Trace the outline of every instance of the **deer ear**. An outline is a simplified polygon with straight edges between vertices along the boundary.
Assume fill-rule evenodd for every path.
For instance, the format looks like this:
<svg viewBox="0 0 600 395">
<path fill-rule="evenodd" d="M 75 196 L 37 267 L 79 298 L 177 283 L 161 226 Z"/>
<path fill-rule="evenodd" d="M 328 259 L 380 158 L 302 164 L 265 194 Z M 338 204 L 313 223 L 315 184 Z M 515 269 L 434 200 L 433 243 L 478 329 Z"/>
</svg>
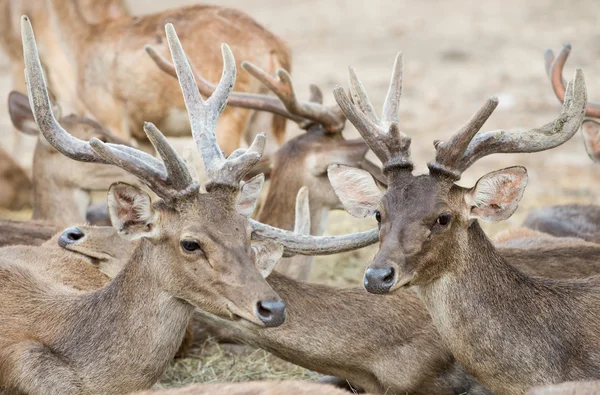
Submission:
<svg viewBox="0 0 600 395">
<path fill-rule="evenodd" d="M 275 241 L 268 239 L 255 241 L 252 242 L 252 248 L 255 258 L 255 264 L 264 278 L 268 277 L 277 263 L 278 263 L 283 254 L 283 246 Z"/>
<path fill-rule="evenodd" d="M 373 215 L 377 209 L 378 205 L 383 194 L 379 189 L 370 173 L 364 170 L 340 165 L 330 165 L 328 169 L 328 175 L 335 192 L 346 210 L 352 215 L 356 217 L 363 218 Z"/>
<path fill-rule="evenodd" d="M 486 221 L 494 222 L 504 220 L 508 218 L 516 211 L 519 202 L 524 192 L 528 179 L 527 172 L 524 167 L 516 166 L 492 172 L 487 174 L 478 180 L 477 184 L 465 194 L 465 200 L 468 206 L 470 219 L 475 219 L 479 218 Z"/>
<path fill-rule="evenodd" d="M 115 183 L 110 186 L 107 199 L 110 218 L 113 225 L 118 231 L 121 236 L 129 240 L 135 240 L 141 238 L 154 238 L 158 236 L 158 230 L 157 226 L 158 216 L 154 209 L 149 195 L 145 192 L 133 186 L 123 183 Z"/>
<path fill-rule="evenodd" d="M 242 215 L 247 218 L 251 216 L 254 211 L 265 179 L 263 174 L 259 174 L 248 181 L 244 183 L 240 192 L 236 206 L 237 206 L 237 211 Z"/>
<path fill-rule="evenodd" d="M 585 120 L 582 125 L 582 132 L 584 139 L 586 150 L 590 158 L 595 162 L 600 163 L 600 123 L 590 120 Z"/>
<path fill-rule="evenodd" d="M 9 95 L 8 102 L 9 115 L 12 123 L 15 128 L 25 134 L 37 136 L 39 131 L 32 112 L 28 98 L 26 95 L 16 91 L 12 91 Z"/>
</svg>

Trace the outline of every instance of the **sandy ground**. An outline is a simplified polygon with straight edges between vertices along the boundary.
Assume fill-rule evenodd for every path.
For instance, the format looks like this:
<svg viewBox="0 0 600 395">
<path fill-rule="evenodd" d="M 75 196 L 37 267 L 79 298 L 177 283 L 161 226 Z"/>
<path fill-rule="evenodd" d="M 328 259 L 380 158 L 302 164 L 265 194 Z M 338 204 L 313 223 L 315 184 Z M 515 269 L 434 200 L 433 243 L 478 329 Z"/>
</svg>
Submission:
<svg viewBox="0 0 600 395">
<path fill-rule="evenodd" d="M 307 0 L 292 2 L 269 0 L 240 1 L 225 0 L 217 3 L 242 9 L 290 44 L 294 55 L 293 75 L 296 88 L 300 95 L 307 92 L 308 83 L 316 83 L 324 90 L 326 102 L 333 103 L 331 91 L 336 85 L 347 86 L 347 66 L 353 65 L 364 83 L 376 108 L 381 109 L 395 53 L 403 51 L 405 61 L 404 93 L 402 100 L 402 130 L 413 137 L 413 158 L 419 172 L 425 171 L 427 161 L 433 159 L 433 138 L 444 139 L 459 128 L 490 95 L 497 95 L 501 104 L 483 129 L 514 128 L 529 128 L 545 124 L 558 114 L 560 106 L 549 85 L 543 66 L 543 52 L 547 47 L 558 51 L 564 43 L 571 43 L 574 47 L 564 75 L 570 79 L 576 66 L 584 69 L 590 98 L 600 100 L 600 5 L 597 0 L 580 0 L 576 2 L 532 0 L 454 1 L 420 1 L 397 0 L 343 1 Z M 492 170 L 514 165 L 525 165 L 529 172 L 529 185 L 516 214 L 510 220 L 485 227 L 492 234 L 502 229 L 519 225 L 531 209 L 545 205 L 570 202 L 594 203 L 599 193 L 597 167 L 588 159 L 579 133 L 571 142 L 549 152 L 525 155 L 496 155 L 480 161 L 464 175 L 461 184 L 470 186 L 482 175 Z M 315 281 L 337 284 L 358 284 L 364 268 L 375 252 L 375 247 L 341 256 L 318 258 L 313 277 Z M 134 14 L 152 13 L 165 8 L 196 3 L 192 0 L 128 0 Z M 373 222 L 354 220 L 344 213 L 334 213 L 330 218 L 329 234 L 373 226 Z M 8 92 L 8 64 L 0 59 L 0 98 Z M 8 131 L 8 116 L 4 108 L 0 113 L 0 127 Z M 195 372 L 207 361 L 199 359 L 185 366 Z M 258 378 L 263 376 L 239 374 L 236 379 Z M 357 136 L 350 124 L 345 132 L 348 137 Z M 3 134 L 1 145 L 9 145 L 10 135 Z M 244 369 L 244 364 L 232 364 L 227 370 Z M 294 125 L 289 125 L 289 135 L 299 132 Z M 184 379 L 169 382 L 185 382 L 199 378 L 186 379 L 182 372 Z M 208 380 L 223 378 L 217 374 Z"/>
</svg>

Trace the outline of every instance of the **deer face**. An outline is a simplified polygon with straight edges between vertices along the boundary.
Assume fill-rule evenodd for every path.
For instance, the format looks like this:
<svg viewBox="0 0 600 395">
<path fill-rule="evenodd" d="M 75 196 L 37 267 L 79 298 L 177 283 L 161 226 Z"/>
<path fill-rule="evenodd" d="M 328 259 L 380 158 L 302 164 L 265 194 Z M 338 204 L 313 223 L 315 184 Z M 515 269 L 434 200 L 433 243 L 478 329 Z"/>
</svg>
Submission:
<svg viewBox="0 0 600 395">
<path fill-rule="evenodd" d="M 115 184 L 110 188 L 108 201 L 111 220 L 122 236 L 129 239 L 145 238 L 153 244 L 153 262 L 158 265 L 159 280 L 166 291 L 172 295 L 210 313 L 229 319 L 243 319 L 259 326 L 279 326 L 285 321 L 285 304 L 264 280 L 272 268 L 257 262 L 250 243 L 251 230 L 247 218 L 237 212 L 238 202 L 246 200 L 243 196 L 237 201 L 230 187 L 219 186 L 211 189 L 210 193 L 200 193 L 168 206 L 163 203 L 152 206 L 149 196 L 142 191 L 127 184 Z M 275 248 L 269 262 L 276 262 L 282 253 L 282 249 Z"/>
<path fill-rule="evenodd" d="M 499 221 L 508 218 L 516 209 L 527 182 L 527 174 L 523 167 L 514 167 L 490 173 L 481 178 L 473 188 L 467 189 L 456 185 L 447 178 L 428 175 L 413 177 L 389 177 L 393 180 L 387 193 L 381 194 L 368 174 L 360 170 L 340 167 L 330 170 L 330 178 L 347 209 L 355 216 L 375 216 L 380 226 L 380 248 L 372 263 L 365 272 L 364 283 L 367 290 L 372 293 L 387 293 L 402 286 L 421 285 L 433 281 L 450 268 L 451 255 L 469 243 L 468 229 L 475 220 Z"/>
</svg>

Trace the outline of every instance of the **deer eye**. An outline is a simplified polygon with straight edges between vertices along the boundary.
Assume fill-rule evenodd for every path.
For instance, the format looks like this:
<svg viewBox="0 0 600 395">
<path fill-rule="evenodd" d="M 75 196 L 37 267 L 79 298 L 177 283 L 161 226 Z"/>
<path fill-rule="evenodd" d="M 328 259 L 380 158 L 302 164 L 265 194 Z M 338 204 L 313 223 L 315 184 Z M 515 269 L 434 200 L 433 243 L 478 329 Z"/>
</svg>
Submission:
<svg viewBox="0 0 600 395">
<path fill-rule="evenodd" d="M 376 211 L 375 212 L 375 218 L 378 223 L 381 223 L 381 214 L 378 210 Z"/>
<path fill-rule="evenodd" d="M 442 214 L 437 218 L 436 223 L 443 226 L 444 226 L 448 225 L 451 221 L 452 217 L 450 214 Z"/>
<path fill-rule="evenodd" d="M 189 252 L 194 252 L 198 250 L 202 250 L 198 242 L 191 240 L 182 240 L 180 244 L 183 250 Z"/>
</svg>

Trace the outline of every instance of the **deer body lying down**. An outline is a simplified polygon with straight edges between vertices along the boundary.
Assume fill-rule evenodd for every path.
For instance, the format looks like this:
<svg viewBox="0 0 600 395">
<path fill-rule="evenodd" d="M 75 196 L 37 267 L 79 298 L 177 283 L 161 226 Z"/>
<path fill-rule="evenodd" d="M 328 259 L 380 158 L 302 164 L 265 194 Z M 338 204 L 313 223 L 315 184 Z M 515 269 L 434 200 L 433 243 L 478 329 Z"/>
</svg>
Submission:
<svg viewBox="0 0 600 395">
<path fill-rule="evenodd" d="M 516 209 L 527 181 L 525 168 L 515 167 L 490 173 L 481 178 L 473 188 L 467 189 L 455 184 L 464 170 L 481 157 L 497 152 L 533 152 L 552 148 L 571 138 L 581 124 L 586 103 L 585 85 L 580 69 L 569 84 L 562 112 L 556 121 L 524 133 L 511 133 L 504 131 L 478 132 L 497 104 L 496 98 L 490 99 L 461 130 L 445 142 L 436 141 L 436 159 L 429 164 L 430 174 L 413 177 L 409 151 L 410 138 L 398 131 L 397 116 L 401 70 L 397 63 L 381 121 L 377 118 L 362 86 L 351 69 L 350 80 L 353 103 L 341 88 L 336 89 L 335 96 L 342 109 L 384 164 L 383 168 L 389 182 L 389 190 L 383 195 L 370 186 L 366 175 L 349 169 L 331 169 L 340 197 L 358 215 L 375 215 L 381 224 L 379 252 L 365 273 L 365 287 L 371 293 L 388 293 L 404 286 L 413 288 L 425 304 L 442 338 L 459 362 L 482 383 L 499 394 L 522 394 L 534 385 L 554 383 L 569 380 L 587 380 L 600 377 L 600 277 L 577 280 L 554 280 L 530 276 L 513 267 L 489 241 L 476 220 L 497 221 L 508 218 Z"/>
<path fill-rule="evenodd" d="M 142 126 L 145 121 L 152 122 L 168 136 L 189 136 L 190 125 L 177 83 L 160 71 L 143 51 L 145 45 L 152 44 L 162 54 L 168 53 L 163 27 L 167 23 L 173 23 L 178 27 L 183 44 L 187 47 L 190 61 L 197 66 L 210 81 L 217 81 L 221 72 L 220 54 L 215 43 L 229 43 L 238 59 L 251 61 L 272 72 L 279 66 L 290 69 L 291 59 L 289 49 L 282 41 L 247 15 L 239 11 L 219 6 L 197 5 L 172 9 L 155 14 L 136 17 L 125 15 L 119 6 L 122 1 L 107 3 L 99 15 L 108 14 L 92 22 L 85 11 L 93 5 L 86 0 L 39 0 L 35 7 L 27 1 L 6 0 L 11 22 L 10 35 L 18 47 L 19 39 L 17 18 L 32 8 L 44 10 L 31 17 L 39 32 L 39 44 L 42 49 L 42 62 L 46 69 L 50 85 L 65 113 L 90 116 L 121 138 L 134 137 L 145 140 Z M 227 108 L 218 124 L 217 133 L 220 145 L 228 155 L 239 147 L 242 135 L 250 124 L 252 112 L 246 109 Z M 275 137 L 273 142 L 283 143 L 286 122 L 278 117 L 269 125 L 256 125 L 260 132 L 267 131 Z M 261 92 L 266 90 L 242 73 L 236 81 L 236 89 L 245 92 Z"/>
</svg>

